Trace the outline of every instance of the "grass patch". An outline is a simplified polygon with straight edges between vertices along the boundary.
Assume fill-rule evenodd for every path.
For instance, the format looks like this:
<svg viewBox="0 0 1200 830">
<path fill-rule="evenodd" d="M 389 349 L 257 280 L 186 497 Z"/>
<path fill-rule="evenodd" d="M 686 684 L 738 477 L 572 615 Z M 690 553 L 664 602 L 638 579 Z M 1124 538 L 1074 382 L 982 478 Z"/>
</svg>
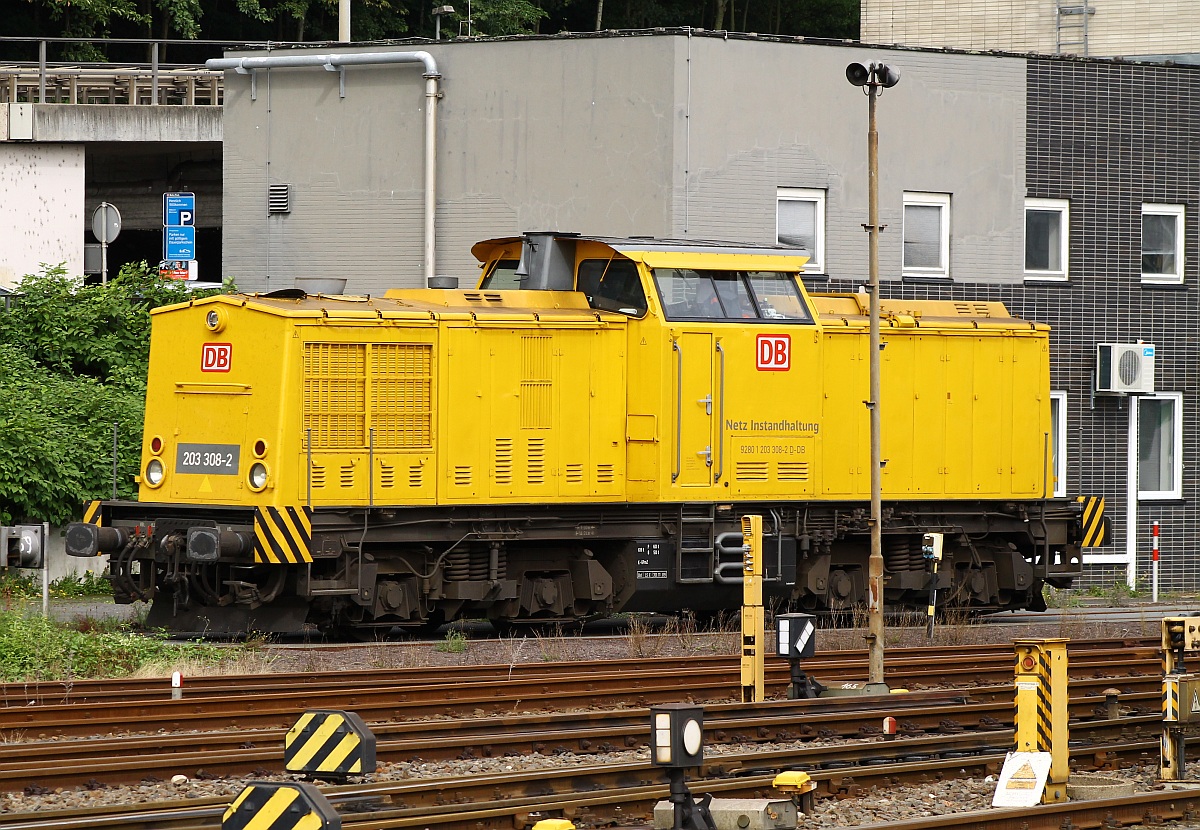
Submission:
<svg viewBox="0 0 1200 830">
<path fill-rule="evenodd" d="M 460 630 L 452 629 L 446 632 L 445 639 L 437 644 L 436 648 L 437 652 L 457 654 L 466 652 L 468 644 L 468 636 Z"/>
<path fill-rule="evenodd" d="M 167 642 L 163 637 L 98 626 L 82 632 L 78 627 L 15 611 L 2 611 L 0 615 L 0 679 L 7 682 L 117 677 L 152 672 L 151 667 L 168 674 L 177 663 L 210 671 L 222 664 L 240 660 L 239 651 L 198 643 Z"/>
<path fill-rule="evenodd" d="M 82 575 L 72 574 L 51 582 L 49 586 L 50 597 L 62 598 L 112 597 L 112 586 L 106 578 L 86 570 Z M 41 598 L 41 573 L 8 569 L 0 573 L 0 596 L 8 600 Z"/>
</svg>

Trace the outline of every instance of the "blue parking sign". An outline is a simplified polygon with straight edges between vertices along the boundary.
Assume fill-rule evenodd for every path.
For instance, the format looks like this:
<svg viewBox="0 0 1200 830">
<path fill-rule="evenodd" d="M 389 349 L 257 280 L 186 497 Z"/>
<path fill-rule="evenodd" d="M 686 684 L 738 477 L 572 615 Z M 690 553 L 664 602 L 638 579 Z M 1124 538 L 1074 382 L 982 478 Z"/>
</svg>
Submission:
<svg viewBox="0 0 1200 830">
<path fill-rule="evenodd" d="M 181 193 L 164 193 L 163 200 L 163 227 L 176 226 L 195 226 L 195 194 L 190 192 Z"/>
<path fill-rule="evenodd" d="M 187 226 L 166 226 L 164 230 L 164 260 L 191 260 L 196 259 L 196 245 L 195 228 Z"/>
</svg>

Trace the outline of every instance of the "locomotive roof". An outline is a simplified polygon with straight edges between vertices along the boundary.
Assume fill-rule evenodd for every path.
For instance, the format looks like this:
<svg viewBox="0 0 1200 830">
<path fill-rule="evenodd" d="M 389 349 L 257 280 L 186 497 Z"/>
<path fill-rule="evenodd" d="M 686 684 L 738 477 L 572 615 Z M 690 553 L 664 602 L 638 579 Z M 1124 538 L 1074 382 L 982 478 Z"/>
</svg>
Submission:
<svg viewBox="0 0 1200 830">
<path fill-rule="evenodd" d="M 152 314 L 216 304 L 245 307 L 263 313 L 286 317 L 324 319 L 338 321 L 384 319 L 430 320 L 436 317 L 470 316 L 485 310 L 490 321 L 508 320 L 515 321 L 541 320 L 626 322 L 625 315 L 595 310 L 589 307 L 583 295 L 572 292 L 557 292 L 552 307 L 545 304 L 545 291 L 479 291 L 471 289 L 410 289 L 393 296 L 307 294 L 301 289 L 284 289 L 262 294 L 217 295 L 150 310 Z"/>
<path fill-rule="evenodd" d="M 657 238 L 649 236 L 623 237 L 586 236 L 572 233 L 553 233 L 557 238 L 599 243 L 609 246 L 618 252 L 633 259 L 641 259 L 640 253 L 710 254 L 753 256 L 779 256 L 806 259 L 812 255 L 804 248 L 769 244 L 748 243 L 714 240 Z M 478 242 L 472 248 L 472 254 L 481 262 L 486 260 L 488 253 L 496 247 L 521 242 L 524 237 L 503 237 Z"/>
</svg>

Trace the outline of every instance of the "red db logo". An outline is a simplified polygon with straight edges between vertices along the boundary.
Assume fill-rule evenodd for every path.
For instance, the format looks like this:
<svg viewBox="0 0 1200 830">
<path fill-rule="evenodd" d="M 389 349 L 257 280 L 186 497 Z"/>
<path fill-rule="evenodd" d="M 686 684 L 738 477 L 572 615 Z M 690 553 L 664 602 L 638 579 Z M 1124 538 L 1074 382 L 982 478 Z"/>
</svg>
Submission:
<svg viewBox="0 0 1200 830">
<path fill-rule="evenodd" d="M 787 371 L 790 367 L 790 335 L 785 334 L 777 335 L 769 335 L 759 334 L 757 338 L 757 369 L 761 371 Z"/>
<path fill-rule="evenodd" d="M 232 349 L 231 344 L 226 343 L 203 344 L 202 353 L 202 372 L 230 372 Z"/>
</svg>

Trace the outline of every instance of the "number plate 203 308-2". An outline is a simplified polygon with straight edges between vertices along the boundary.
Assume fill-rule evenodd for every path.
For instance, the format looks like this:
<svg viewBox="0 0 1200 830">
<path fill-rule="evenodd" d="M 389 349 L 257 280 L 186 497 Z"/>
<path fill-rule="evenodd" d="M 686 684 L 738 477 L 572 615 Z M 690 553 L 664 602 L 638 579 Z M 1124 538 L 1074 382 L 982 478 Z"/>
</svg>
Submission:
<svg viewBox="0 0 1200 830">
<path fill-rule="evenodd" d="M 238 475 L 240 449 L 239 445 L 221 444 L 180 443 L 177 450 L 176 473 L 197 474 Z"/>
</svg>

